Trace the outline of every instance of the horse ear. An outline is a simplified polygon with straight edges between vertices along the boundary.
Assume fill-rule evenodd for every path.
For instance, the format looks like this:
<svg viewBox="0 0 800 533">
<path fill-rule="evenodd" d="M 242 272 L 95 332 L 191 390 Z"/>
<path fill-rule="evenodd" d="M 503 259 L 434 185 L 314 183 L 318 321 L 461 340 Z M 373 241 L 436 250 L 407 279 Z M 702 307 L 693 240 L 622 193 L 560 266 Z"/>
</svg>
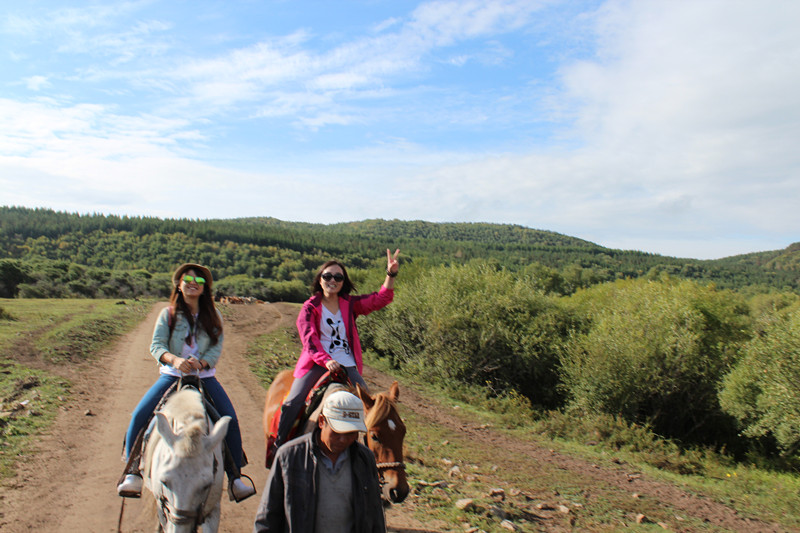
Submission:
<svg viewBox="0 0 800 533">
<path fill-rule="evenodd" d="M 389 390 L 389 397 L 393 402 L 398 400 L 399 396 L 399 386 L 398 381 L 394 381 Z"/>
<path fill-rule="evenodd" d="M 367 410 L 372 408 L 374 404 L 374 400 L 357 382 L 356 387 L 356 391 L 358 396 L 364 404 Z"/>
<path fill-rule="evenodd" d="M 214 449 L 225 438 L 229 425 L 231 421 L 231 417 L 226 415 L 219 419 L 212 429 L 209 436 L 205 440 L 205 445 L 207 450 Z"/>
<path fill-rule="evenodd" d="M 176 436 L 173 432 L 169 421 L 165 415 L 160 412 L 155 412 L 156 420 L 156 426 L 158 432 L 170 448 L 173 448 L 176 440 Z"/>
</svg>

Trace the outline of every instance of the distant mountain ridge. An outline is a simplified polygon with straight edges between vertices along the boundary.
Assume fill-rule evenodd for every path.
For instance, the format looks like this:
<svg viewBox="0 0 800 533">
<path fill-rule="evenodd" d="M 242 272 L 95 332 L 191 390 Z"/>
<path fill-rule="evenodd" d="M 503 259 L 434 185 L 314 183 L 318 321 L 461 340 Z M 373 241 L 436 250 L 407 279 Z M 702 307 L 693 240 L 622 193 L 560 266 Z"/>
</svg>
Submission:
<svg viewBox="0 0 800 533">
<path fill-rule="evenodd" d="M 490 260 L 507 269 L 520 270 L 535 262 L 555 270 L 580 269 L 589 272 L 593 281 L 663 274 L 715 283 L 722 287 L 738 288 L 758 286 L 797 290 L 800 267 L 800 242 L 781 250 L 746 254 L 715 260 L 682 259 L 637 251 L 609 249 L 591 242 L 549 231 L 533 229 L 517 225 L 482 223 L 442 223 L 377 219 L 331 224 L 289 222 L 269 217 L 255 217 L 232 219 L 165 219 L 94 214 L 85 215 L 18 207 L 0 207 L 0 257 L 28 261 L 44 259 L 119 270 L 145 269 L 151 272 L 167 272 L 179 262 L 188 258 L 207 263 L 223 276 L 243 274 L 274 279 L 295 279 L 329 257 L 337 257 L 356 267 L 371 266 L 387 247 L 399 247 L 408 260 L 437 264 L 463 263 L 472 260 Z"/>
<path fill-rule="evenodd" d="M 375 219 L 367 219 L 362 221 L 322 224 L 283 221 L 269 217 L 252 217 L 233 219 L 241 222 L 292 229 L 302 228 L 311 231 L 329 234 L 349 234 L 387 240 L 400 239 L 434 239 L 450 241 L 550 246 L 556 246 L 587 249 L 605 249 L 604 247 L 588 241 L 545 230 L 533 229 L 518 225 L 471 222 L 456 223 L 444 222 L 430 222 L 419 220 L 412 221 Z"/>
</svg>

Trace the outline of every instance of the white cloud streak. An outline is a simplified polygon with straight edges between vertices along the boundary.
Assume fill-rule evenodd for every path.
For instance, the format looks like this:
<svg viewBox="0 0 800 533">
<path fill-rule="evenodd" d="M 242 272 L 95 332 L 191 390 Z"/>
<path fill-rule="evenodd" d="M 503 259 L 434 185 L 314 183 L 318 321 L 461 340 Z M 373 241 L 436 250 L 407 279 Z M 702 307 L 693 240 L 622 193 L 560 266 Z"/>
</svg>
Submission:
<svg viewBox="0 0 800 533">
<path fill-rule="evenodd" d="M 800 177 L 800 70 L 800 41 L 796 30 L 800 4 L 790 2 L 610 0 L 594 11 L 567 16 L 557 1 L 425 1 L 409 13 L 374 22 L 362 34 L 330 44 L 314 28 L 298 28 L 218 52 L 187 56 L 171 21 L 136 15 L 150 3 L 126 3 L 123 8 L 132 21 L 121 31 L 115 6 L 55 11 L 50 18 L 8 15 L 0 24 L 3 33 L 41 45 L 42 35 L 58 35 L 61 56 L 84 58 L 73 71 L 29 72 L 6 85 L 26 86 L 35 96 L 0 99 L 0 169 L 5 202 L 89 211 L 71 206 L 92 205 L 99 210 L 160 216 L 218 217 L 263 214 L 291 220 L 326 222 L 377 217 L 388 218 L 517 223 L 585 238 L 608 246 L 684 256 L 713 257 L 789 245 L 800 231 L 796 186 Z M 299 140 L 290 157 L 303 154 L 302 161 L 264 160 L 260 168 L 282 168 L 273 172 L 240 170 L 212 162 L 220 132 L 243 125 L 292 130 Z M 474 66 L 511 64 L 533 42 L 550 52 L 538 60 L 559 63 L 549 75 L 520 71 L 527 83 L 470 93 L 467 86 L 438 86 L 432 72 L 444 64 L 458 73 Z M 506 146 L 488 136 L 483 149 L 431 145 L 432 129 L 444 139 L 462 134 L 519 129 L 521 136 Z M 356 144 L 314 146 L 317 133 L 349 129 L 364 132 Z M 101 86 L 104 98 L 83 98 L 64 89 L 70 84 Z M 405 132 L 392 138 L 374 137 L 371 128 L 383 124 Z M 309 211 L 310 192 L 325 187 L 327 201 Z M 28 50 L 13 48 L 6 54 L 17 65 L 25 62 Z M 530 130 L 537 123 L 555 127 L 536 137 Z M 7 177 L 29 177 L 29 190 Z M 65 191 L 61 196 L 47 192 L 54 183 Z M 591 34 L 569 35 L 574 28 L 591 29 Z M 187 179 L 198 187 L 195 193 L 183 186 Z M 92 191 L 89 205 L 79 199 Z M 567 48 L 553 44 L 567 37 Z M 461 45 L 480 43 L 469 51 Z"/>
</svg>

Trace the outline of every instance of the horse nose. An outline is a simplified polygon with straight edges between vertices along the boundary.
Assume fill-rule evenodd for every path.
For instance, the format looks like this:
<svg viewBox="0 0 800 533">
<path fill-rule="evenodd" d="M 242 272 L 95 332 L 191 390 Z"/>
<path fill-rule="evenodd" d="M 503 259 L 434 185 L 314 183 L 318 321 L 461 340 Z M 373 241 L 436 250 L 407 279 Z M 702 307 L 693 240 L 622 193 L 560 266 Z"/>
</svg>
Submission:
<svg viewBox="0 0 800 533">
<path fill-rule="evenodd" d="M 390 498 L 393 503 L 402 503 L 407 496 L 409 491 L 408 488 L 399 489 L 395 488 L 391 488 L 389 492 Z"/>
</svg>

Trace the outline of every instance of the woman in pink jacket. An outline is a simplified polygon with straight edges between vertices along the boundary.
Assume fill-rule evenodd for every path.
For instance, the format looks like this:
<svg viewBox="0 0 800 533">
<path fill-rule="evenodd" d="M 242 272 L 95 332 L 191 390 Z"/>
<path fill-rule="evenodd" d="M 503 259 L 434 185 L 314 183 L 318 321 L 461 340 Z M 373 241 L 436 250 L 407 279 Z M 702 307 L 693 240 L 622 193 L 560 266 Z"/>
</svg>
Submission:
<svg viewBox="0 0 800 533">
<path fill-rule="evenodd" d="M 361 374 L 363 370 L 362 352 L 355 320 L 359 315 L 364 315 L 387 306 L 393 299 L 395 278 L 398 272 L 398 261 L 399 249 L 392 254 L 387 248 L 387 265 L 385 281 L 378 292 L 362 295 L 351 295 L 354 287 L 343 264 L 334 260 L 328 261 L 321 266 L 312 283 L 312 295 L 303 305 L 296 323 L 303 348 L 293 374 L 295 379 L 282 407 L 276 442 L 276 448 L 284 443 L 293 423 L 304 406 L 308 393 L 323 374 L 328 371 L 333 373 L 344 369 L 353 385 L 359 384 L 367 392 L 368 388 Z"/>
</svg>

